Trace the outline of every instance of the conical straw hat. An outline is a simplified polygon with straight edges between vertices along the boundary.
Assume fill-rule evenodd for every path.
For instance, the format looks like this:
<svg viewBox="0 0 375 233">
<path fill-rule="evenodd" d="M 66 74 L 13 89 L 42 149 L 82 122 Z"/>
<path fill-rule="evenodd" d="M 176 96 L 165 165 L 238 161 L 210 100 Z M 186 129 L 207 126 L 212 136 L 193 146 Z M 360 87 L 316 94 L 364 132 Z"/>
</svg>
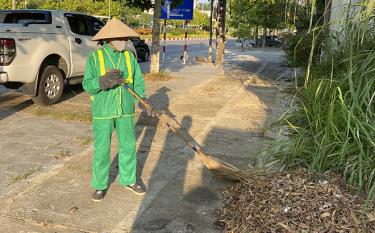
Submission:
<svg viewBox="0 0 375 233">
<path fill-rule="evenodd" d="M 95 41 L 101 40 L 117 38 L 132 37 L 138 37 L 139 35 L 133 30 L 119 20 L 115 18 L 112 18 L 111 20 L 107 22 L 103 28 L 91 39 Z"/>
</svg>

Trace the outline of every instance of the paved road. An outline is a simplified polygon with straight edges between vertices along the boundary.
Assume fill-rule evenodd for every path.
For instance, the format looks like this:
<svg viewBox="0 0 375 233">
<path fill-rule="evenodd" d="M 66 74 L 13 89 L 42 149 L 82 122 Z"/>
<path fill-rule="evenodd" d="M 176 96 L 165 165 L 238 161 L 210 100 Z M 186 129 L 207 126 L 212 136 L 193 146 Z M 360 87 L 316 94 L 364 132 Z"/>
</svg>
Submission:
<svg viewBox="0 0 375 233">
<path fill-rule="evenodd" d="M 166 49 L 165 60 L 162 64 L 162 52 L 160 58 L 161 65 L 162 69 L 169 71 L 175 71 L 181 69 L 183 64 L 183 60 L 181 60 L 181 56 L 183 52 L 185 41 L 166 41 Z M 198 57 L 208 57 L 209 45 L 209 40 L 189 40 L 188 43 L 188 55 L 189 59 L 188 63 L 194 63 L 197 56 Z M 140 64 L 143 72 L 149 72 L 149 62 L 141 62 Z M 226 46 L 229 48 L 233 48 L 235 44 L 234 40 L 229 40 Z M 213 43 L 213 59 L 215 59 L 215 40 Z M 163 42 L 161 42 L 161 51 L 162 51 Z"/>
<path fill-rule="evenodd" d="M 166 44 L 166 52 L 165 56 L 166 62 L 180 60 L 180 57 L 183 53 L 185 41 L 167 41 Z M 208 55 L 208 44 L 209 44 L 208 40 L 191 40 L 193 41 L 188 41 L 188 52 L 190 59 L 194 59 L 197 56 L 203 56 L 207 57 Z M 160 44 L 163 45 L 163 42 Z M 215 47 L 215 45 L 212 46 Z"/>
</svg>

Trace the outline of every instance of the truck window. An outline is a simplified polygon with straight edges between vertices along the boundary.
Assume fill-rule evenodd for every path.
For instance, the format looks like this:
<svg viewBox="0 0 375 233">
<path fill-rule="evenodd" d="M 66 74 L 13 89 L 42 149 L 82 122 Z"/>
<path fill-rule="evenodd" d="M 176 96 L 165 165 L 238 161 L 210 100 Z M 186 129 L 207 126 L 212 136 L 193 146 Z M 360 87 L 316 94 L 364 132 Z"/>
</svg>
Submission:
<svg viewBox="0 0 375 233">
<path fill-rule="evenodd" d="M 90 30 L 90 36 L 94 36 L 96 33 L 100 31 L 100 30 L 104 25 L 104 23 L 98 19 L 94 17 L 88 16 L 87 19 L 88 17 L 88 22 Z"/>
<path fill-rule="evenodd" d="M 24 23 L 31 24 L 50 24 L 52 23 L 52 19 L 51 12 L 33 11 L 0 11 L 0 23 L 15 24 L 26 24 Z"/>
<path fill-rule="evenodd" d="M 129 38 L 133 43 L 138 44 L 140 43 L 140 38 L 134 37 L 130 37 L 132 38 Z"/>
<path fill-rule="evenodd" d="M 88 36 L 90 35 L 89 31 L 88 26 L 84 17 L 76 16 L 72 15 L 70 16 L 66 16 L 71 30 L 74 33 L 80 35 Z"/>
</svg>

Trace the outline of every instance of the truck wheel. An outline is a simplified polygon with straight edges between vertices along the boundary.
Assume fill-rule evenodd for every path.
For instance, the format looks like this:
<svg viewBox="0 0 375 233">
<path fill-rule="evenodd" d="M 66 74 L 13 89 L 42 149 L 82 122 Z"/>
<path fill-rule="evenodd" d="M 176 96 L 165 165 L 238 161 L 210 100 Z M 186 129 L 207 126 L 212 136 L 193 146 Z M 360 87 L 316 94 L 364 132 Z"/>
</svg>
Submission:
<svg viewBox="0 0 375 233">
<path fill-rule="evenodd" d="M 43 69 L 40 78 L 39 77 L 38 90 L 37 94 L 34 98 L 33 96 L 32 99 L 36 104 L 46 106 L 51 105 L 55 103 L 61 98 L 63 91 L 64 87 L 64 83 L 63 76 L 61 72 L 56 66 L 50 65 Z"/>
</svg>

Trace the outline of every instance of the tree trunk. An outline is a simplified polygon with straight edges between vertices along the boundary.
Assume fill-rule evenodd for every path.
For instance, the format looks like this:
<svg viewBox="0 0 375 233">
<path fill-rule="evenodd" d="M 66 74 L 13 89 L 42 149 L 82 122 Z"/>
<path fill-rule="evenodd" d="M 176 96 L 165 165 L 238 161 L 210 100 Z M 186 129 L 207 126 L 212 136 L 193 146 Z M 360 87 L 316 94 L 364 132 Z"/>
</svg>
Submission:
<svg viewBox="0 0 375 233">
<path fill-rule="evenodd" d="M 16 0 L 12 0 L 12 10 L 15 10 L 16 8 Z"/>
<path fill-rule="evenodd" d="M 224 36 L 220 35 L 219 35 L 217 39 L 217 45 L 216 58 L 215 65 L 219 67 L 223 66 L 224 62 Z"/>
<path fill-rule="evenodd" d="M 153 21 L 152 36 L 151 57 L 150 73 L 159 73 L 160 71 L 160 60 L 159 62 L 160 56 L 160 26 L 161 6 L 161 0 L 155 0 Z"/>
<path fill-rule="evenodd" d="M 209 52 L 208 59 L 209 63 L 212 63 L 212 47 L 213 31 L 212 33 L 213 27 L 212 21 L 213 19 L 213 6 L 214 0 L 211 0 L 210 5 L 210 21 L 209 25 L 210 31 L 209 48 Z"/>
<path fill-rule="evenodd" d="M 264 24 L 263 31 L 263 35 L 262 48 L 265 48 L 266 46 L 266 39 L 265 41 L 267 33 L 267 28 Z"/>
<path fill-rule="evenodd" d="M 224 63 L 224 57 L 225 47 L 224 43 L 225 37 L 225 29 L 226 9 L 226 0 L 225 0 L 221 3 L 224 5 L 220 5 L 220 3 L 218 7 L 220 9 L 218 13 L 218 19 L 217 30 L 218 34 L 217 41 L 217 45 L 216 56 L 215 65 L 219 67 L 222 67 Z"/>
<path fill-rule="evenodd" d="M 259 27 L 260 26 L 256 25 L 256 28 L 255 35 L 256 33 L 255 38 L 255 47 L 258 47 L 258 43 L 259 31 Z"/>
</svg>

